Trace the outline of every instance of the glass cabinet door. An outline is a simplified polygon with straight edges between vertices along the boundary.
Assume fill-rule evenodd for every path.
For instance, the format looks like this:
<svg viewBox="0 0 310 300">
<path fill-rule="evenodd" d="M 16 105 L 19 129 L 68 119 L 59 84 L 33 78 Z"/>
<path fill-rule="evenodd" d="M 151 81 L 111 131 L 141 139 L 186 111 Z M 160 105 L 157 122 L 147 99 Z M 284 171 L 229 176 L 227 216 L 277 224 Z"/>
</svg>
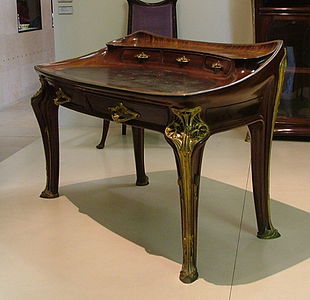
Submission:
<svg viewBox="0 0 310 300">
<path fill-rule="evenodd" d="M 255 34 L 256 42 L 262 42 L 279 39 L 283 40 L 286 49 L 288 66 L 285 75 L 284 85 L 280 104 L 275 126 L 274 136 L 286 138 L 295 138 L 310 139 L 310 0 L 253 0 L 254 4 L 255 20 Z"/>
<path fill-rule="evenodd" d="M 263 0 L 263 5 L 261 6 L 268 7 L 298 7 L 303 6 L 301 7 L 310 6 L 309 0 Z"/>
<path fill-rule="evenodd" d="M 279 109 L 279 117 L 283 117 L 310 118 L 310 19 L 309 21 L 286 18 L 286 20 L 282 19 L 278 20 L 275 19 L 269 28 L 267 35 L 267 39 L 271 40 L 276 39 L 283 39 L 287 52 L 287 68 L 281 101 Z"/>
</svg>

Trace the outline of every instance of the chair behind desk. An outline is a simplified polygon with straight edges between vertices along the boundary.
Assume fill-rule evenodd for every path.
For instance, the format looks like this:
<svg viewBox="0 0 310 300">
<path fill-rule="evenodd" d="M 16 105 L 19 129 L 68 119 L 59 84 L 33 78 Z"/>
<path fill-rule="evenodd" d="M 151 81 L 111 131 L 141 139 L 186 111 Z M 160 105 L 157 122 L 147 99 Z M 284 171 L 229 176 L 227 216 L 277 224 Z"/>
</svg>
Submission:
<svg viewBox="0 0 310 300">
<path fill-rule="evenodd" d="M 139 30 L 146 30 L 151 32 L 157 34 L 169 37 L 177 37 L 176 7 L 177 0 L 165 0 L 160 2 L 154 3 L 146 3 L 139 0 L 127 0 L 129 5 L 128 16 L 128 28 L 127 33 L 129 34 Z"/>
</svg>

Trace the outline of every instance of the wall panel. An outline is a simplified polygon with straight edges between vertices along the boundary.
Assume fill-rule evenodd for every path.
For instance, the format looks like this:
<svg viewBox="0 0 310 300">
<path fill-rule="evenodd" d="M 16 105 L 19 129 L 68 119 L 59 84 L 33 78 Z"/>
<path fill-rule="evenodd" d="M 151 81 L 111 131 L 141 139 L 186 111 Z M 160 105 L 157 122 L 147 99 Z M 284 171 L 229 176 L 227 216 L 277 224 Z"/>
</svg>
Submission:
<svg viewBox="0 0 310 300">
<path fill-rule="evenodd" d="M 16 0 L 1 0 L 0 3 L 0 109 L 4 107 L 15 103 L 31 96 L 39 86 L 38 77 L 33 69 L 33 65 L 54 60 L 54 31 L 51 22 L 51 0 L 41 0 L 43 29 L 29 32 L 18 33 L 17 24 Z"/>
</svg>

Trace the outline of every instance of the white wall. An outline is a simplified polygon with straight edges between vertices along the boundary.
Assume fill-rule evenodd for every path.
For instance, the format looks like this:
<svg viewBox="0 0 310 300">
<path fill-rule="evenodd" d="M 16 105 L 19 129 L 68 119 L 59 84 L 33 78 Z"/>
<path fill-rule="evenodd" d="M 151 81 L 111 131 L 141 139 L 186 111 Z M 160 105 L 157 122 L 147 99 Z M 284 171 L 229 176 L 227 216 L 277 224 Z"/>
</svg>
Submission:
<svg viewBox="0 0 310 300">
<path fill-rule="evenodd" d="M 56 59 L 59 60 L 73 57 L 88 53 L 100 48 L 104 47 L 106 42 L 118 37 L 123 36 L 126 31 L 127 23 L 127 4 L 126 0 L 74 0 L 72 1 L 74 11 L 73 15 L 58 15 L 58 0 L 54 0 L 55 34 Z"/>
<path fill-rule="evenodd" d="M 180 0 L 178 12 L 179 14 L 179 27 L 180 37 L 187 39 L 218 42 L 239 43 L 251 43 L 253 39 L 252 17 L 251 0 L 193 0 L 189 1 L 185 0 Z"/>
<path fill-rule="evenodd" d="M 77 56 L 103 47 L 105 43 L 111 40 L 122 36 L 126 34 L 127 20 L 127 0 L 75 0 L 72 2 L 74 10 L 73 15 L 57 15 L 58 1 L 54 0 L 55 12 L 55 32 L 56 56 L 57 60 Z M 177 6 L 179 38 L 196 40 L 239 43 L 251 43 L 253 39 L 252 21 L 251 0 L 178 0 Z M 148 0 L 148 2 L 158 2 L 155 0 Z"/>
<path fill-rule="evenodd" d="M 31 96 L 39 88 L 39 82 L 38 77 L 33 68 L 34 65 L 44 62 L 50 61 L 54 59 L 54 35 L 51 23 L 51 13 L 50 0 L 41 0 L 42 16 L 42 23 L 43 29 L 29 32 L 18 33 L 17 22 L 17 15 L 16 0 L 0 0 L 0 109 Z"/>
<path fill-rule="evenodd" d="M 60 60 L 82 55 L 97 49 L 104 47 L 106 42 L 124 36 L 127 30 L 127 0 L 74 0 L 72 1 L 74 11 L 73 15 L 58 15 L 58 0 L 54 0 L 55 37 L 56 59 Z M 178 0 L 177 6 L 178 32 L 179 38 L 196 40 L 220 42 L 245 43 L 251 43 L 253 39 L 251 0 Z M 60 119 L 60 125 L 100 126 L 101 121 L 65 110 L 61 110 Z M 157 2 L 157 0 L 144 0 L 151 2 Z"/>
</svg>

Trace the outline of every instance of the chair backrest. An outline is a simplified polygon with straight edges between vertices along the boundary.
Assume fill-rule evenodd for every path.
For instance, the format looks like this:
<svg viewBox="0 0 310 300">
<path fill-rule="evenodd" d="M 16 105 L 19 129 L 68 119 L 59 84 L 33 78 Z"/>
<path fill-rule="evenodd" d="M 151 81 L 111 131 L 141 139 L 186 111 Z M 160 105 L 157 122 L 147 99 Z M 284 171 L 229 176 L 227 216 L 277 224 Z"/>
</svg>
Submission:
<svg viewBox="0 0 310 300">
<path fill-rule="evenodd" d="M 138 0 L 127 0 L 129 6 L 128 15 L 128 34 L 140 30 L 145 30 L 157 34 L 169 37 L 177 38 L 176 6 L 177 0 L 164 0 L 160 2 L 154 3 L 148 3 Z"/>
</svg>

